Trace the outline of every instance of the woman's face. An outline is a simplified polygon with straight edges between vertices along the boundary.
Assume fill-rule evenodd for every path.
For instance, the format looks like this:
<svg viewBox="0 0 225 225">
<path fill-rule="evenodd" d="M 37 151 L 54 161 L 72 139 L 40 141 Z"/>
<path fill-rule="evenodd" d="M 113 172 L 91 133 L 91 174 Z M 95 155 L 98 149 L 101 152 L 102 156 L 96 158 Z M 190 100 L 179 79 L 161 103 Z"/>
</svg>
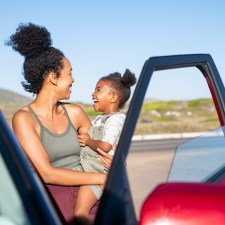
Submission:
<svg viewBox="0 0 225 225">
<path fill-rule="evenodd" d="M 74 81 L 73 77 L 72 76 L 72 68 L 69 60 L 65 57 L 63 59 L 63 69 L 62 69 L 59 77 L 58 80 L 57 84 L 58 88 L 58 93 L 60 94 L 59 98 L 62 100 L 65 99 L 69 99 L 72 91 L 72 84 Z"/>
</svg>

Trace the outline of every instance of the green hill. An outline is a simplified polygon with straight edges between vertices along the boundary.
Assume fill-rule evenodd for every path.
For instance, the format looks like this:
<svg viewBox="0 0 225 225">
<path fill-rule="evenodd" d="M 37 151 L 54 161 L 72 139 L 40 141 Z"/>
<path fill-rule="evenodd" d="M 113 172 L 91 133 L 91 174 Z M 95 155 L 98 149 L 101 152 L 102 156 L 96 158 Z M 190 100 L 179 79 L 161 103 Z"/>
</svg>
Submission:
<svg viewBox="0 0 225 225">
<path fill-rule="evenodd" d="M 219 126 L 219 123 L 216 111 L 213 103 L 211 99 L 196 99 L 188 101 L 171 101 L 149 100 L 144 101 L 135 131 L 136 135 L 164 133 L 171 133 L 194 132 L 200 132 L 214 129 Z M 12 116 L 18 109 L 32 101 L 32 99 L 11 91 L 0 89 L 0 108 L 5 116 L 9 124 L 11 125 Z M 87 104 L 79 102 L 77 103 L 81 106 L 91 119 L 95 118 L 99 113 L 95 112 L 91 104 Z M 129 104 L 123 109 L 124 114 L 128 110 Z"/>
<path fill-rule="evenodd" d="M 141 112 L 136 129 L 136 134 L 149 134 L 151 133 L 155 134 L 160 133 L 172 133 L 195 132 L 203 132 L 207 131 L 212 130 L 220 126 L 216 110 L 213 103 L 212 99 L 206 99 L 202 98 L 186 101 L 160 101 L 156 100 L 147 102 L 147 101 L 143 104 Z"/>
<path fill-rule="evenodd" d="M 11 122 L 12 116 L 18 109 L 24 105 L 25 105 L 32 101 L 32 99 L 22 95 L 15 92 L 3 89 L 0 89 L 0 109 L 3 113 L 8 123 L 11 125 Z"/>
<path fill-rule="evenodd" d="M 25 104 L 31 101 L 31 98 L 26 97 L 15 92 L 3 89 L 0 89 L 0 105 L 9 104 Z"/>
</svg>

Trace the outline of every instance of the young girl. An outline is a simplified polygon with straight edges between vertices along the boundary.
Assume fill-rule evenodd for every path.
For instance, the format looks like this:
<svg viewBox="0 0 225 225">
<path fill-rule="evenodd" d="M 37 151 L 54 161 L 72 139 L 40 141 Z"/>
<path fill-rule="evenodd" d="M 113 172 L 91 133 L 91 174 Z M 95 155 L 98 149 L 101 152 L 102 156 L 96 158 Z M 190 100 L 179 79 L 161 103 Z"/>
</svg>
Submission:
<svg viewBox="0 0 225 225">
<path fill-rule="evenodd" d="M 135 75 L 131 73 L 127 68 L 123 76 L 119 73 L 114 73 L 101 78 L 96 85 L 95 91 L 92 96 L 95 111 L 102 112 L 102 115 L 100 115 L 93 121 L 88 133 L 79 132 L 78 139 L 81 147 L 83 147 L 81 153 L 81 170 L 88 172 L 94 172 L 107 173 L 108 171 L 99 160 L 99 154 L 95 151 L 99 148 L 108 153 L 113 155 L 114 153 L 113 146 L 118 142 L 123 126 L 125 119 L 125 114 L 121 113 L 120 110 L 124 105 L 130 96 L 130 87 L 136 83 Z M 80 187 L 74 212 L 75 217 L 88 217 L 91 209 L 102 194 L 102 186 L 98 185 L 89 185 Z"/>
</svg>

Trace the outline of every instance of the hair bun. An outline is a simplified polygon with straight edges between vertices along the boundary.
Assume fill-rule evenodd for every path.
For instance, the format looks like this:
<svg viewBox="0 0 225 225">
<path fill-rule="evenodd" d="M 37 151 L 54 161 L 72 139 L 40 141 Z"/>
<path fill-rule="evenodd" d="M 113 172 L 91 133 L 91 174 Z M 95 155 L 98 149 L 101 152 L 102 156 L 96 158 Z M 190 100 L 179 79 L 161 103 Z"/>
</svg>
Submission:
<svg viewBox="0 0 225 225">
<path fill-rule="evenodd" d="M 42 53 L 50 48 L 52 44 L 52 41 L 51 36 L 47 29 L 44 27 L 39 26 L 32 23 L 25 24 L 21 23 L 14 34 L 10 36 L 10 40 L 5 44 L 12 46 L 12 48 L 16 51 L 17 51 L 22 55 L 29 58 L 30 57 L 34 57 L 41 54 Z"/>
<path fill-rule="evenodd" d="M 130 73 L 132 72 L 128 69 L 126 69 L 124 74 L 122 78 L 121 77 L 121 82 L 128 88 L 129 88 L 135 84 L 136 82 L 136 78 L 134 73 Z"/>
</svg>

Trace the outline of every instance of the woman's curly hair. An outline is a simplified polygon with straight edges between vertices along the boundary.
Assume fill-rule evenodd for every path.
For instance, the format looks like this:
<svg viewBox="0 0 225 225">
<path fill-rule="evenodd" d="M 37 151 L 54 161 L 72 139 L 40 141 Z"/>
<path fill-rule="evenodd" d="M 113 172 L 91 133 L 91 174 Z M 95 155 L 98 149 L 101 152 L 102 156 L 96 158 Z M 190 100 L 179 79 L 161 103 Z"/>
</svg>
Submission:
<svg viewBox="0 0 225 225">
<path fill-rule="evenodd" d="M 38 94 L 42 87 L 44 81 L 46 77 L 50 72 L 54 72 L 58 78 L 63 67 L 62 58 L 63 60 L 64 55 L 61 51 L 53 47 L 52 46 L 52 41 L 51 36 L 47 29 L 44 27 L 39 26 L 32 23 L 26 24 L 20 24 L 15 33 L 11 35 L 9 40 L 6 45 L 10 46 L 16 51 L 26 58 L 23 65 L 23 74 L 25 79 L 22 83 L 25 90 L 29 92 L 34 94 Z"/>
<path fill-rule="evenodd" d="M 131 93 L 131 91 L 130 87 L 134 85 L 136 82 L 136 78 L 134 73 L 133 73 L 128 69 L 126 69 L 123 75 L 123 76 L 119 73 L 118 72 L 112 73 L 107 76 L 102 77 L 99 81 L 103 81 L 110 82 L 111 88 L 118 93 L 120 102 L 119 107 L 119 108 L 123 108 L 125 104 L 129 98 Z"/>
</svg>

